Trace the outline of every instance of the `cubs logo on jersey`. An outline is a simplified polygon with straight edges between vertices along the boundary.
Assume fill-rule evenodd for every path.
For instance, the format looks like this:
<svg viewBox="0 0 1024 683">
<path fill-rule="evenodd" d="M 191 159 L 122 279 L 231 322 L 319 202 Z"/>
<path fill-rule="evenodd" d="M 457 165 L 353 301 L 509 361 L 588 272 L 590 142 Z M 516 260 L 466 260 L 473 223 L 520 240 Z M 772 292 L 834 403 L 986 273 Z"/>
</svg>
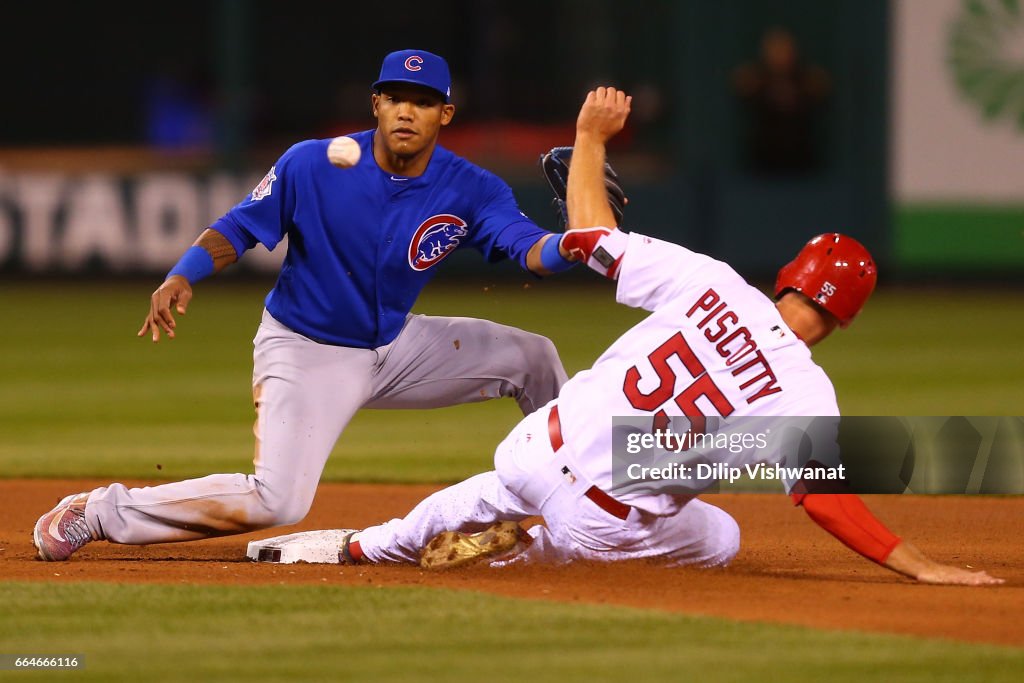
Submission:
<svg viewBox="0 0 1024 683">
<path fill-rule="evenodd" d="M 467 223 L 459 217 L 449 214 L 440 214 L 431 217 L 421 223 L 413 235 L 409 245 L 408 260 L 410 267 L 418 271 L 423 271 L 440 261 L 458 246 L 463 238 L 468 234 Z"/>
<path fill-rule="evenodd" d="M 272 191 L 272 184 L 277 178 L 275 171 L 276 166 L 272 166 L 270 170 L 253 190 L 251 194 L 252 201 L 258 201 L 270 195 Z"/>
</svg>

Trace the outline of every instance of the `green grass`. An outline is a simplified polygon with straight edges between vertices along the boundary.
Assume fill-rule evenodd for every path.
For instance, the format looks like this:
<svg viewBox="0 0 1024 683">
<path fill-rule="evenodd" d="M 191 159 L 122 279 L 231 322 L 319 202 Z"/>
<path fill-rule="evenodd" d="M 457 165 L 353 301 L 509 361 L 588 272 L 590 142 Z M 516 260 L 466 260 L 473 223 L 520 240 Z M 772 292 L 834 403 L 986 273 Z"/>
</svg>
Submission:
<svg viewBox="0 0 1024 683">
<path fill-rule="evenodd" d="M 85 654 L 87 669 L 77 673 L 0 672 L 0 680 L 355 680 L 472 680 L 517 681 L 610 680 L 793 681 L 1013 681 L 1024 666 L 1023 650 L 909 638 L 748 624 L 633 609 L 547 603 L 440 590 L 277 586 L 258 587 L 125 585 L 54 580 L 42 583 L 0 583 L 0 653 Z M 173 479 L 251 469 L 251 346 L 267 285 L 227 281 L 203 283 L 176 340 L 155 345 L 135 337 L 153 283 L 3 283 L 0 287 L 4 324 L 0 342 L 0 476 L 38 476 Z M 841 405 L 847 414 L 1022 414 L 1024 371 L 1019 341 L 1024 335 L 1024 306 L 1018 293 L 882 292 L 854 326 L 816 349 L 815 356 L 835 382 Z M 357 481 L 453 481 L 490 467 L 493 448 L 520 417 L 514 402 L 493 402 L 433 411 L 364 411 L 349 425 L 327 467 L 326 478 Z M 642 313 L 615 305 L 611 284 L 594 279 L 574 282 L 441 286 L 428 291 L 417 310 L 427 313 L 486 317 L 546 334 L 555 341 L 570 374 L 585 368 Z"/>
<path fill-rule="evenodd" d="M 95 476 L 115 478 L 183 478 L 223 471 L 251 471 L 251 345 L 268 285 L 225 281 L 201 283 L 189 314 L 180 321 L 180 338 L 155 345 L 134 336 L 147 306 L 152 283 L 4 283 L 0 294 L 4 319 L 0 350 L 0 476 Z M 867 415 L 1021 414 L 1024 410 L 1024 299 L 1019 292 L 893 291 L 880 291 L 856 323 L 815 349 L 815 357 L 833 378 L 844 413 Z M 347 429 L 326 468 L 325 479 L 360 481 L 453 481 L 490 467 L 494 447 L 521 416 L 513 401 L 491 402 L 431 411 L 362 411 Z M 612 284 L 595 278 L 561 282 L 502 281 L 495 285 L 449 283 L 428 289 L 416 310 L 426 313 L 485 317 L 545 334 L 555 341 L 570 374 L 585 368 L 642 313 L 614 304 Z"/>
<path fill-rule="evenodd" d="M 827 371 L 835 385 L 841 411 L 850 415 L 1024 415 L 1024 349 L 1019 340 L 1024 338 L 1024 291 L 994 288 L 961 291 L 879 291 L 852 326 L 836 334 L 814 349 L 815 360 Z"/>
<path fill-rule="evenodd" d="M 0 649 L 4 653 L 85 655 L 85 670 L 49 675 L 50 679 L 94 681 L 313 681 L 318 680 L 427 681 L 665 681 L 698 680 L 707 682 L 821 680 L 833 682 L 870 680 L 940 682 L 1015 681 L 1024 666 L 1024 650 L 895 636 L 816 631 L 804 628 L 743 623 L 643 610 L 510 599 L 477 593 L 417 588 L 175 586 L 51 583 L 0 583 Z M 37 674 L 6 672 L 0 680 L 33 680 Z"/>
</svg>

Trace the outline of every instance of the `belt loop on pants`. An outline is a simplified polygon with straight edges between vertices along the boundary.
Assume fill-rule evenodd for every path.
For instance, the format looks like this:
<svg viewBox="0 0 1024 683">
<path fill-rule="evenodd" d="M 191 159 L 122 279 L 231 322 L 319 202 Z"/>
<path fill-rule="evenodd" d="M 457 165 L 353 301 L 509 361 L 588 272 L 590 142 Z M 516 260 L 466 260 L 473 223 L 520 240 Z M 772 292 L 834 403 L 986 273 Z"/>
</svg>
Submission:
<svg viewBox="0 0 1024 683">
<path fill-rule="evenodd" d="M 601 508 L 613 516 L 623 520 L 627 519 L 631 507 L 615 499 L 595 485 L 591 485 L 583 494 Z M 552 449 L 556 452 L 564 446 L 558 409 L 558 405 L 553 405 L 548 416 L 548 433 Z"/>
</svg>

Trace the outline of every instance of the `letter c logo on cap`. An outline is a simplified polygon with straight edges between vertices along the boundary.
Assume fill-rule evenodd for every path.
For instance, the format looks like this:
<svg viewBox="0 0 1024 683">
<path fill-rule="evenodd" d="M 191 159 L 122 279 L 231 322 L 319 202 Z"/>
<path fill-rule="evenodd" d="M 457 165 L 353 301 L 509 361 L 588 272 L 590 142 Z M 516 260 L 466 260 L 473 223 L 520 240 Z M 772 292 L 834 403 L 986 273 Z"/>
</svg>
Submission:
<svg viewBox="0 0 1024 683">
<path fill-rule="evenodd" d="M 407 58 L 404 64 L 405 68 L 410 71 L 418 71 L 422 69 L 422 64 L 424 60 L 420 57 L 414 55 Z"/>
</svg>

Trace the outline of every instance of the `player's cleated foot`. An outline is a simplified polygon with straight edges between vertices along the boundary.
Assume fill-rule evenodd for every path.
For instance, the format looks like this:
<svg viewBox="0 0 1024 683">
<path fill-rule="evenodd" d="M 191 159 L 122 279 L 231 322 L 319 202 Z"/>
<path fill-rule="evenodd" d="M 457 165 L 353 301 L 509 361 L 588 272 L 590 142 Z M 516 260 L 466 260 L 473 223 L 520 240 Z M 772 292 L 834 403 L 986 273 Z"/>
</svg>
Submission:
<svg viewBox="0 0 1024 683">
<path fill-rule="evenodd" d="M 50 511 L 38 519 L 33 530 L 33 542 L 37 550 L 38 559 L 46 561 L 64 561 L 80 548 L 91 541 L 96 540 L 88 529 L 85 518 L 85 508 L 89 492 L 68 495 L 63 499 Z"/>
<path fill-rule="evenodd" d="M 440 533 L 431 540 L 421 554 L 420 566 L 425 569 L 435 570 L 455 568 L 507 553 L 514 554 L 530 543 L 532 539 L 517 522 L 499 522 L 476 534 L 448 531 Z"/>
</svg>

